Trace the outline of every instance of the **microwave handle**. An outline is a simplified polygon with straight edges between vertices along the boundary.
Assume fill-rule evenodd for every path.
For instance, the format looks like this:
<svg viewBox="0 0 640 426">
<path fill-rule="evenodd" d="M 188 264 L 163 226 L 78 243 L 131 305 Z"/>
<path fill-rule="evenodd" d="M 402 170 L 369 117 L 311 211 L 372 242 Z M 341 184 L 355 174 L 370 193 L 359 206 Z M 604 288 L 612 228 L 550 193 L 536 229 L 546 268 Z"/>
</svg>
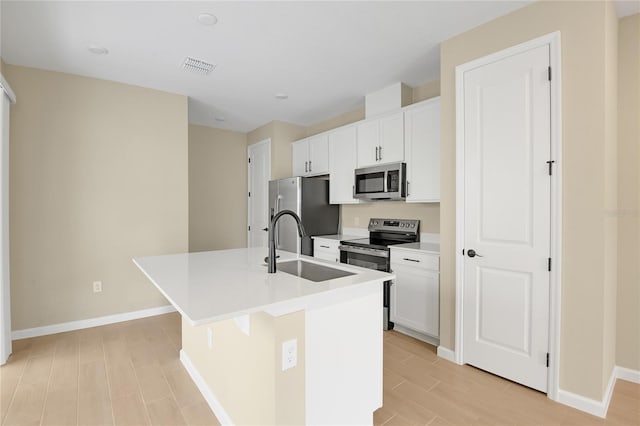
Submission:
<svg viewBox="0 0 640 426">
<path fill-rule="evenodd" d="M 389 192 L 388 183 L 388 171 L 385 171 L 383 177 L 383 192 Z"/>
</svg>

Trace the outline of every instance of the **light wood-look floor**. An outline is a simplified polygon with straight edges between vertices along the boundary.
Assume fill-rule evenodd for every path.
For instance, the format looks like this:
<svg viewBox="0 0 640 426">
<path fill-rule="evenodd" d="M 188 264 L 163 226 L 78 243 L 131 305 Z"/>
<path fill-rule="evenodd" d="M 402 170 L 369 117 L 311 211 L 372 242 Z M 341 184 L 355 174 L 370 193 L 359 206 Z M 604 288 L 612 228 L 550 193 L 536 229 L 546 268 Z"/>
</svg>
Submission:
<svg viewBox="0 0 640 426">
<path fill-rule="evenodd" d="M 185 425 L 215 425 L 219 424 L 179 361 L 180 335 L 180 316 L 175 313 L 155 317 L 49 336 L 14 341 L 14 353 L 7 364 L 0 368 L 0 423 L 4 425 Z M 606 419 L 600 419 L 548 400 L 545 395 L 468 366 L 458 366 L 438 358 L 434 347 L 393 331 L 384 333 L 384 406 L 375 412 L 374 421 L 376 425 L 593 425 L 640 425 L 640 385 L 618 380 Z"/>
</svg>

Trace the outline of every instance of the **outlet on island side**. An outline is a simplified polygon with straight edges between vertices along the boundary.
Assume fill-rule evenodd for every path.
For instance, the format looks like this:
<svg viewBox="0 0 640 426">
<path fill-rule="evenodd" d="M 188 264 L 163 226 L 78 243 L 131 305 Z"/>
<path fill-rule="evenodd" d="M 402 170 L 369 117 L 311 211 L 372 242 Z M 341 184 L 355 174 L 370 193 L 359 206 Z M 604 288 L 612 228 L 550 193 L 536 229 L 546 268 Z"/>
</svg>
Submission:
<svg viewBox="0 0 640 426">
<path fill-rule="evenodd" d="M 297 339 L 292 339 L 282 343 L 282 371 L 295 367 L 297 364 Z"/>
<path fill-rule="evenodd" d="M 102 292 L 102 281 L 94 281 L 93 284 L 93 292 L 96 293 Z"/>
</svg>

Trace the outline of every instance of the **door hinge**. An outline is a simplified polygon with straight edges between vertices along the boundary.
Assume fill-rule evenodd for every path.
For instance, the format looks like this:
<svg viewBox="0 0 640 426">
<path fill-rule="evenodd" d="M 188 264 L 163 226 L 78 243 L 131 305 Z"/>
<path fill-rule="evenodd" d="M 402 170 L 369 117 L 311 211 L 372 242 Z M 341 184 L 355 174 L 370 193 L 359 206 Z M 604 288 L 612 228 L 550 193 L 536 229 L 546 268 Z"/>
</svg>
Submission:
<svg viewBox="0 0 640 426">
<path fill-rule="evenodd" d="M 546 356 L 546 367 L 549 367 L 549 353 L 547 353 Z"/>
<path fill-rule="evenodd" d="M 552 70 L 550 66 L 548 68 L 548 81 L 551 81 L 552 79 Z"/>
<path fill-rule="evenodd" d="M 552 269 L 552 259 L 550 258 L 548 258 L 548 271 L 551 271 Z"/>
<path fill-rule="evenodd" d="M 249 232 L 251 229 L 249 224 L 248 229 Z"/>
<path fill-rule="evenodd" d="M 548 173 L 550 177 L 552 174 L 552 167 L 555 162 L 554 160 L 550 160 L 546 162 L 548 165 Z"/>
<path fill-rule="evenodd" d="M 251 197 L 251 193 L 249 190 L 248 195 L 250 197 Z"/>
<path fill-rule="evenodd" d="M 248 163 L 251 163 L 251 158 L 248 158 Z"/>
<path fill-rule="evenodd" d="M 462 249 L 462 254 L 464 257 L 465 253 L 465 249 Z"/>
</svg>

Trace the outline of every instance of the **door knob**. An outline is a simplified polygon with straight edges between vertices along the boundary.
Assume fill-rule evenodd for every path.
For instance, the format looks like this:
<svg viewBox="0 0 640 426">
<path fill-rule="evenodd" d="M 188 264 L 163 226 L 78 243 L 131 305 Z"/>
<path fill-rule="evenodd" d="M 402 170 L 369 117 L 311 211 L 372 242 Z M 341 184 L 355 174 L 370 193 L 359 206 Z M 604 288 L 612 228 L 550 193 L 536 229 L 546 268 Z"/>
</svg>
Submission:
<svg viewBox="0 0 640 426">
<path fill-rule="evenodd" d="M 261 229 L 264 231 L 268 231 L 268 228 L 264 227 L 266 228 Z"/>
<path fill-rule="evenodd" d="M 477 256 L 478 257 L 484 257 L 481 255 L 477 254 L 475 250 L 473 249 L 469 249 L 467 252 L 468 256 L 472 258 Z"/>
</svg>

